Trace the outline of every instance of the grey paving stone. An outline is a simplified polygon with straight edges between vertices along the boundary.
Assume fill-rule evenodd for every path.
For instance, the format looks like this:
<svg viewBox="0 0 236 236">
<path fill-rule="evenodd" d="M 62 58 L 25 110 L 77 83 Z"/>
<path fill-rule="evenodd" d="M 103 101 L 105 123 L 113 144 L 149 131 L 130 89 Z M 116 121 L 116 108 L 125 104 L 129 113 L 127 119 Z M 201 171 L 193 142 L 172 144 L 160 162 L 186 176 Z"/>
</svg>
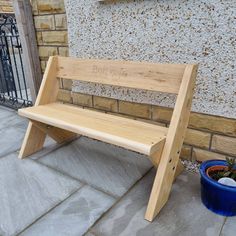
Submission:
<svg viewBox="0 0 236 236">
<path fill-rule="evenodd" d="M 3 129 L 0 129 L 0 157 L 1 157 L 11 152 L 13 152 L 19 149 L 22 143 L 25 132 L 22 128 L 11 126 L 13 127 L 7 127 Z"/>
<path fill-rule="evenodd" d="M 54 140 L 47 136 L 45 142 L 43 149 L 42 149 L 39 151 L 31 155 L 29 158 L 33 160 L 36 160 L 43 156 L 47 155 L 51 152 L 52 152 L 65 145 L 66 144 L 60 144 L 55 142 Z"/>
<path fill-rule="evenodd" d="M 85 236 L 95 236 L 93 233 L 89 232 L 84 235 Z"/>
<path fill-rule="evenodd" d="M 27 121 L 23 118 L 19 117 L 15 111 L 0 106 L 0 157 L 1 157 L 11 152 L 13 152 L 20 148 L 24 135 L 27 125 Z"/>
<path fill-rule="evenodd" d="M 27 119 L 24 118 L 19 116 L 16 111 L 9 111 L 2 108 L 0 108 L 0 121 L 1 119 L 0 126 L 0 130 L 9 127 L 15 126 L 23 128 L 26 128 L 28 123 Z"/>
<path fill-rule="evenodd" d="M 152 223 L 144 220 L 144 216 L 154 176 L 154 172 L 152 171 L 144 178 L 113 208 L 100 220 L 98 222 L 91 231 L 97 236 L 107 236 L 105 235 L 120 236 L 132 235 L 141 236 L 200 236 L 212 236 L 219 235 L 220 230 L 224 221 L 224 217 L 219 216 L 208 211 L 202 204 L 200 198 L 200 189 L 199 178 L 196 174 L 184 173 L 178 178 L 173 187 L 171 196 L 166 206 Z"/>
<path fill-rule="evenodd" d="M 222 230 L 221 235 L 219 236 L 235 236 L 236 234 L 236 216 L 234 217 L 229 217 L 227 218 Z"/>
<path fill-rule="evenodd" d="M 71 143 L 76 140 L 77 140 L 77 137 L 72 140 L 69 141 L 64 143 L 56 143 L 53 139 L 48 136 L 46 136 L 46 138 L 43 149 L 33 154 L 29 157 L 30 159 L 35 160 L 39 159 L 41 157 L 45 156 L 54 151 L 62 147 Z"/>
<path fill-rule="evenodd" d="M 107 144 L 86 138 L 81 138 L 76 141 L 53 152 L 48 155 L 38 159 L 39 162 L 47 165 L 85 182 L 115 196 L 121 196 L 139 179 L 150 169 L 151 165 L 150 161 L 145 157 L 141 155 Z"/>
<path fill-rule="evenodd" d="M 20 147 L 21 147 L 26 130 L 21 127 L 14 125 L 16 126 L 9 127 L 3 128 L 5 129 L 0 129 L 0 158 L 3 157 L 8 154 L 14 152 L 19 151 Z M 44 146 L 44 148 L 40 151 L 36 153 L 31 156 L 32 159 L 36 159 L 43 155 L 45 155 L 49 152 L 57 148 L 58 146 L 52 139 L 47 137 Z"/>
<path fill-rule="evenodd" d="M 15 111 L 1 105 L 0 106 L 0 119 L 5 117 L 6 116 L 10 115 L 10 114 L 15 112 Z"/>
<path fill-rule="evenodd" d="M 29 236 L 37 235 L 46 236 L 62 236 L 66 235 L 75 236 L 83 235 L 96 220 L 109 208 L 110 208 L 115 201 L 115 199 L 87 185 L 80 189 L 80 190 L 39 220 L 24 232 L 20 235 Z"/>
<path fill-rule="evenodd" d="M 48 211 L 50 209 L 58 204 L 82 186 L 78 181 L 74 180 L 31 160 L 19 160 L 16 156 L 16 154 L 11 154 L 0 159 L 0 234 L 2 236 L 14 235 L 22 230 Z"/>
</svg>

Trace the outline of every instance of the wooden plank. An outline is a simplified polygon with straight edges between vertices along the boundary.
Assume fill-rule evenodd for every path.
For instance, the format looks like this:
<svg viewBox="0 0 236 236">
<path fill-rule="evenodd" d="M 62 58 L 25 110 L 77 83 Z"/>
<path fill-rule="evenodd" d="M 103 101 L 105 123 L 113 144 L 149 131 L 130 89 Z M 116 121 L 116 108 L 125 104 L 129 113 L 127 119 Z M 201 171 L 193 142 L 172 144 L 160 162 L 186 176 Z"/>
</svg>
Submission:
<svg viewBox="0 0 236 236">
<path fill-rule="evenodd" d="M 158 168 L 158 164 L 159 165 L 162 153 L 162 151 L 158 151 L 160 152 L 153 153 L 155 154 L 149 157 L 151 161 L 156 168 Z M 174 179 L 175 179 L 183 172 L 184 168 L 184 167 L 180 159 L 179 160 L 177 165 L 177 169 L 175 173 Z M 162 149 L 163 151 L 163 146 Z"/>
<path fill-rule="evenodd" d="M 18 28 L 22 47 L 24 64 L 25 73 L 25 77 L 30 88 L 30 91 L 33 104 L 34 103 L 42 80 L 42 74 L 40 62 L 39 57 L 36 37 L 35 30 L 32 13 L 32 9 L 31 5 L 30 0 L 13 0 L 13 6 Z"/>
<path fill-rule="evenodd" d="M 45 141 L 46 135 L 46 133 L 39 129 L 31 122 L 30 121 L 23 141 L 19 155 L 19 158 L 22 159 L 42 149 Z"/>
<path fill-rule="evenodd" d="M 147 123 L 113 115 L 98 112 L 64 104 L 54 103 L 46 105 L 28 108 L 19 110 L 19 114 L 28 118 L 34 120 L 76 133 L 93 138 L 119 146 L 135 151 L 149 155 L 158 150 L 161 150 L 163 146 L 167 132 L 167 128 Z"/>
<path fill-rule="evenodd" d="M 54 56 L 49 58 L 44 74 L 43 78 L 37 98 L 35 104 L 35 106 L 47 104 L 56 101 L 58 92 L 60 87 L 60 80 L 57 79 L 58 58 L 57 56 L 56 56 Z"/>
<path fill-rule="evenodd" d="M 160 160 L 164 145 L 164 142 L 163 145 L 160 149 L 161 150 L 158 150 L 149 156 L 149 158 L 153 164 L 156 168 L 158 167 Z"/>
<path fill-rule="evenodd" d="M 57 57 L 50 57 L 44 74 L 43 79 L 35 104 L 35 106 L 46 104 L 50 102 L 55 102 L 57 98 L 57 94 L 59 90 L 59 81 L 56 77 L 57 67 Z M 19 158 L 24 158 L 40 150 L 43 146 L 44 141 L 46 136 L 46 133 L 37 127 L 31 122 L 29 122 L 29 123 L 21 149 L 19 156 Z M 59 130 L 57 130 L 57 135 L 59 135 Z M 64 136 L 64 130 L 61 135 Z"/>
<path fill-rule="evenodd" d="M 68 57 L 58 57 L 58 71 L 57 76 L 61 78 L 90 82 L 123 87 L 156 91 L 177 94 L 179 90 L 184 71 L 186 65 L 180 64 L 159 64 L 143 62 L 116 61 L 106 60 L 84 60 Z"/>
<path fill-rule="evenodd" d="M 188 65 L 185 70 L 182 82 L 178 96 L 169 128 L 165 144 L 163 150 L 160 162 L 151 193 L 145 217 L 148 221 L 152 221 L 162 208 L 168 200 L 178 161 L 181 149 L 183 142 L 184 136 L 188 123 L 195 82 L 197 70 L 197 65 Z"/>
<path fill-rule="evenodd" d="M 178 161 L 176 172 L 175 170 L 174 180 L 176 180 L 179 175 L 184 171 L 184 167 L 180 159 Z"/>
<path fill-rule="evenodd" d="M 76 134 L 69 131 L 65 130 L 45 124 L 35 121 L 31 121 L 34 125 L 45 133 L 53 139 L 58 143 L 62 143 L 67 142 L 76 138 L 77 136 Z"/>
</svg>

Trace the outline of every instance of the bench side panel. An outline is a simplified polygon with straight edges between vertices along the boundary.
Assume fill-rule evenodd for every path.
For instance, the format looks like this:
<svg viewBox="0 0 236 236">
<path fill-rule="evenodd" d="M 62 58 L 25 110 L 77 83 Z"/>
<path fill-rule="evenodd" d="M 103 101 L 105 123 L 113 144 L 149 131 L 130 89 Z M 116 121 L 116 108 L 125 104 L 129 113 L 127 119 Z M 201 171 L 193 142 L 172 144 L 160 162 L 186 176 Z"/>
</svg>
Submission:
<svg viewBox="0 0 236 236">
<path fill-rule="evenodd" d="M 179 160 L 179 157 L 189 119 L 196 78 L 198 66 L 196 65 L 188 65 L 186 68 L 178 97 L 175 106 L 173 114 L 170 125 L 168 131 L 165 144 L 163 150 L 157 172 L 154 182 L 145 218 L 150 221 L 152 221 L 162 208 L 167 201 L 170 193 L 172 184 L 175 174 Z"/>
<path fill-rule="evenodd" d="M 101 60 L 79 59 L 68 57 L 58 57 L 58 66 L 57 77 L 61 78 L 84 81 L 89 82 L 110 85 L 129 88 L 139 89 L 169 93 L 178 94 L 182 79 L 183 75 L 186 65 L 182 64 L 159 64 L 143 62 L 118 61 L 108 60 Z"/>
<path fill-rule="evenodd" d="M 51 56 L 48 61 L 46 69 L 44 73 L 43 79 L 39 90 L 35 104 L 35 106 L 42 105 L 54 102 L 56 101 L 60 85 L 60 81 L 57 79 L 58 61 L 58 57 L 56 56 Z"/>
</svg>

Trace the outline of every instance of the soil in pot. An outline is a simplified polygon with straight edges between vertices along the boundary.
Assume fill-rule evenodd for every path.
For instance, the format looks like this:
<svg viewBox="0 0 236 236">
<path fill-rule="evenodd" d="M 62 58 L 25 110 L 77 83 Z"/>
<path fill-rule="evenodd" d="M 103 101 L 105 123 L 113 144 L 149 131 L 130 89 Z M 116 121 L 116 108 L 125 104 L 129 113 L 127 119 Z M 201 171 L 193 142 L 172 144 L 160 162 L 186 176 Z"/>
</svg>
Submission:
<svg viewBox="0 0 236 236">
<path fill-rule="evenodd" d="M 228 171 L 228 167 L 224 166 L 213 166 L 207 169 L 207 175 L 214 180 L 217 181 L 222 178 L 225 177 L 231 178 L 236 181 L 236 171 L 232 171 L 230 172 Z"/>
</svg>

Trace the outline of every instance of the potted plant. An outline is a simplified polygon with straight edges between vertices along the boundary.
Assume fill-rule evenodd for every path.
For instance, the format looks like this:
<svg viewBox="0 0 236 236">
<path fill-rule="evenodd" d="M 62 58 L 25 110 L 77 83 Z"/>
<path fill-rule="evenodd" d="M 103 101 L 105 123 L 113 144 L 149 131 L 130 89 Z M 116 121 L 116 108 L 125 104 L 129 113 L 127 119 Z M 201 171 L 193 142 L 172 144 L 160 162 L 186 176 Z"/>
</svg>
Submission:
<svg viewBox="0 0 236 236">
<path fill-rule="evenodd" d="M 203 203 L 207 208 L 216 213 L 221 215 L 228 216 L 236 216 L 236 158 L 226 158 L 226 161 L 222 160 L 213 160 L 207 161 L 202 163 L 200 167 L 201 181 L 201 198 Z"/>
</svg>

